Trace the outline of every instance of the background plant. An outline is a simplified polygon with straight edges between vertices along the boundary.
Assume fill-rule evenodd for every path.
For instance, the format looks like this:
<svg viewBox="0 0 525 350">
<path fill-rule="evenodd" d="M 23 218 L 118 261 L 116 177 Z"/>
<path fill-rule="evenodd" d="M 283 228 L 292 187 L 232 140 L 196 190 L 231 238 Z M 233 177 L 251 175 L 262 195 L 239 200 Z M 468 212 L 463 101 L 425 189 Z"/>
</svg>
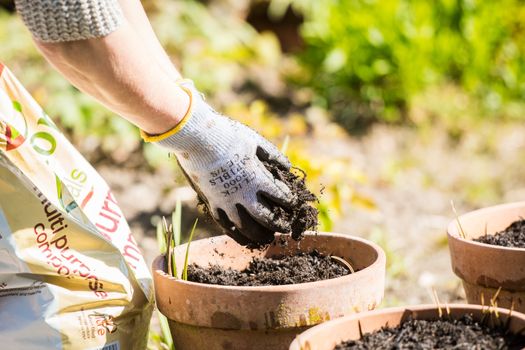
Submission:
<svg viewBox="0 0 525 350">
<path fill-rule="evenodd" d="M 428 103 L 432 104 L 434 95 L 441 103 L 460 95 L 466 104 L 479 105 L 474 110 L 470 109 L 463 117 L 478 118 L 497 117 L 522 118 L 523 109 L 525 61 L 524 30 L 525 8 L 522 2 L 516 0 L 492 1 L 452 0 L 422 1 L 400 0 L 387 1 L 365 0 L 291 0 L 292 6 L 306 17 L 301 33 L 305 41 L 305 49 L 298 56 L 303 68 L 296 81 L 315 88 L 317 102 L 334 113 L 335 118 L 348 128 L 354 130 L 375 121 L 398 122 L 409 120 L 419 123 L 429 118 L 441 118 L 450 123 L 458 116 L 450 113 L 450 109 L 426 108 Z"/>
</svg>

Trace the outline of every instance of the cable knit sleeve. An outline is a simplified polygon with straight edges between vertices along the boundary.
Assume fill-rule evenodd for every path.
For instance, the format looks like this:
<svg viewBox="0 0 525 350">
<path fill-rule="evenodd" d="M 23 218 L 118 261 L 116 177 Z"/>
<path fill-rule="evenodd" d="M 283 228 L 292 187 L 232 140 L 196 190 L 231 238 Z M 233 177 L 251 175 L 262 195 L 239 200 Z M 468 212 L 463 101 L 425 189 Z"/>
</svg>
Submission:
<svg viewBox="0 0 525 350">
<path fill-rule="evenodd" d="M 123 13 L 117 0 L 15 0 L 17 10 L 28 28 L 36 39 L 43 42 L 52 42 L 71 41 L 106 36 L 118 28 L 124 19 Z"/>
</svg>

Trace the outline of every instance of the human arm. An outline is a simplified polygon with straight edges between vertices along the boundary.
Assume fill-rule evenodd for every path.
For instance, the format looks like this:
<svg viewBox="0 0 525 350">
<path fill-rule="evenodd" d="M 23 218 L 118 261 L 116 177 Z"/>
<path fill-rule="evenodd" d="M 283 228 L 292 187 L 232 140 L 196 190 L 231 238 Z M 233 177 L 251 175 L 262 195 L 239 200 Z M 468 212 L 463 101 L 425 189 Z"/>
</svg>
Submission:
<svg viewBox="0 0 525 350">
<path fill-rule="evenodd" d="M 114 6 L 117 0 L 65 0 L 58 2 L 50 0 L 16 0 L 22 16 L 33 34 L 37 45 L 51 64 L 78 88 L 93 96 L 112 110 L 138 126 L 143 132 L 143 139 L 166 148 L 175 154 L 187 178 L 206 205 L 213 218 L 238 242 L 245 245 L 257 245 L 271 242 L 275 231 L 288 232 L 290 228 L 287 222 L 275 222 L 271 208 L 278 206 L 289 207 L 295 199 L 287 186 L 273 177 L 261 161 L 274 161 L 287 170 L 290 166 L 288 160 L 268 141 L 251 129 L 216 112 L 206 103 L 192 84 L 176 82 L 180 77 L 155 37 L 138 0 L 121 0 L 123 16 L 117 20 L 116 24 L 105 30 L 106 19 L 99 25 L 93 27 L 93 11 L 81 12 L 80 20 L 69 24 L 70 18 L 80 15 L 74 5 L 64 9 L 62 5 L 81 3 L 91 5 L 112 2 Z M 43 16 L 30 8 L 24 15 L 24 6 L 32 7 L 35 3 L 53 5 L 57 8 Z M 56 24 L 65 22 L 65 26 L 57 32 Z"/>
<path fill-rule="evenodd" d="M 82 91 L 94 97 L 107 107 L 148 133 L 159 134 L 168 130 L 175 126 L 187 112 L 189 105 L 189 97 L 179 86 L 176 81 L 180 76 L 156 40 L 138 0 L 121 1 L 122 9 L 116 1 L 113 15 L 103 14 L 104 19 L 115 17 L 115 20 L 107 19 L 98 25 L 99 30 L 94 32 L 90 29 L 74 28 L 73 34 L 65 35 L 73 30 L 67 24 L 61 29 L 49 22 L 52 18 L 40 18 L 34 15 L 34 11 L 75 11 L 75 7 L 65 9 L 60 7 L 64 2 L 50 1 L 16 0 L 17 5 L 25 21 L 32 32 L 37 46 L 49 62 L 73 84 Z M 25 8 L 41 3 L 41 8 L 30 10 Z M 87 22 L 94 19 L 79 17 Z M 102 8 L 105 2 L 101 0 L 92 3 L 100 2 Z M 58 17 L 55 22 L 60 23 L 62 19 Z M 49 5 L 57 7 L 49 9 Z M 45 16 L 51 16 L 49 12 Z"/>
</svg>

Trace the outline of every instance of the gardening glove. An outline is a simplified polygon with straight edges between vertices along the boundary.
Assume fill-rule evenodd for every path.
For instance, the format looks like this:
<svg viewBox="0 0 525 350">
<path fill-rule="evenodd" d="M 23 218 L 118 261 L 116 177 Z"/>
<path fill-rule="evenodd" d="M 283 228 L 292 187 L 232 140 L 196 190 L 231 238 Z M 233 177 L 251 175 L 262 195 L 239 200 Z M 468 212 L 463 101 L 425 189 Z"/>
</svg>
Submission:
<svg viewBox="0 0 525 350">
<path fill-rule="evenodd" d="M 296 200 L 294 195 L 284 183 L 278 180 L 265 168 L 262 161 L 271 162 L 283 169 L 289 170 L 291 165 L 288 159 L 270 142 L 253 130 L 241 123 L 218 113 L 205 102 L 203 97 L 195 88 L 191 81 L 185 81 L 179 84 L 190 96 L 190 108 L 187 114 L 175 128 L 161 135 L 153 136 L 141 132 L 144 139 L 164 147 L 174 153 L 186 177 L 205 205 L 213 218 L 232 238 L 242 245 L 257 246 L 272 243 L 275 231 L 285 233 L 291 230 L 290 224 L 282 220 L 274 220 L 273 207 L 290 208 Z"/>
</svg>

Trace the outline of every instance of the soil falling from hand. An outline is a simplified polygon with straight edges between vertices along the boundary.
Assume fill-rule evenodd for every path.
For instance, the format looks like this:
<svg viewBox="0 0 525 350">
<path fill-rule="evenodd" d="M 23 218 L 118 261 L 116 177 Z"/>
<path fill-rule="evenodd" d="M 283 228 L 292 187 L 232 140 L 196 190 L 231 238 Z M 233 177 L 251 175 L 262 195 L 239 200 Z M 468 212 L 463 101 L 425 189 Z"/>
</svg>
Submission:
<svg viewBox="0 0 525 350">
<path fill-rule="evenodd" d="M 519 220 L 514 222 L 504 230 L 500 232 L 490 235 L 484 235 L 474 239 L 476 241 L 482 243 L 507 247 L 525 248 L 525 220 Z"/>
<path fill-rule="evenodd" d="M 316 230 L 318 225 L 318 210 L 309 203 L 319 200 L 312 192 L 307 189 L 305 182 L 306 174 L 301 170 L 296 168 L 294 169 L 302 173 L 300 177 L 290 170 L 284 168 L 278 164 L 263 161 L 264 166 L 268 169 L 275 178 L 288 186 L 297 199 L 295 205 L 290 208 L 285 208 L 275 205 L 271 205 L 271 209 L 275 216 L 275 220 L 281 220 L 288 223 L 291 228 L 291 235 L 294 240 L 300 240 L 306 230 Z"/>
<path fill-rule="evenodd" d="M 311 230 L 316 232 L 318 225 L 318 210 L 310 204 L 319 200 L 306 186 L 305 180 L 306 174 L 300 168 L 293 168 L 302 174 L 302 177 L 276 163 L 271 163 L 266 161 L 262 161 L 267 170 L 277 179 L 286 184 L 291 191 L 297 198 L 294 206 L 290 208 L 285 208 L 276 204 L 271 201 L 267 203 L 274 215 L 274 220 L 278 222 L 284 222 L 278 226 L 289 226 L 292 238 L 297 241 L 301 240 L 305 232 Z M 210 215 L 209 209 L 204 198 L 196 188 L 192 185 L 198 195 L 198 202 L 197 206 L 200 207 L 204 214 Z"/>
<path fill-rule="evenodd" d="M 472 315 L 467 314 L 458 320 L 437 320 L 433 321 L 421 320 L 409 320 L 396 327 L 383 329 L 373 333 L 366 334 L 359 340 L 346 341 L 336 346 L 333 350 L 356 350 L 375 349 L 379 350 L 408 349 L 458 349 L 462 350 L 481 349 L 487 350 L 498 349 L 516 350 L 525 347 L 525 337 L 508 334 L 504 328 L 490 328 L 475 321 Z"/>
<path fill-rule="evenodd" d="M 314 250 L 312 252 L 306 253 L 301 252 L 293 256 L 278 256 L 270 258 L 254 258 L 246 269 L 239 271 L 230 268 L 226 269 L 218 265 L 211 265 L 205 268 L 194 264 L 188 265 L 188 280 L 194 282 L 219 285 L 240 286 L 261 286 L 294 284 L 310 282 L 335 278 L 350 274 L 348 268 L 335 261 L 329 256 L 322 255 L 318 251 Z"/>
</svg>

